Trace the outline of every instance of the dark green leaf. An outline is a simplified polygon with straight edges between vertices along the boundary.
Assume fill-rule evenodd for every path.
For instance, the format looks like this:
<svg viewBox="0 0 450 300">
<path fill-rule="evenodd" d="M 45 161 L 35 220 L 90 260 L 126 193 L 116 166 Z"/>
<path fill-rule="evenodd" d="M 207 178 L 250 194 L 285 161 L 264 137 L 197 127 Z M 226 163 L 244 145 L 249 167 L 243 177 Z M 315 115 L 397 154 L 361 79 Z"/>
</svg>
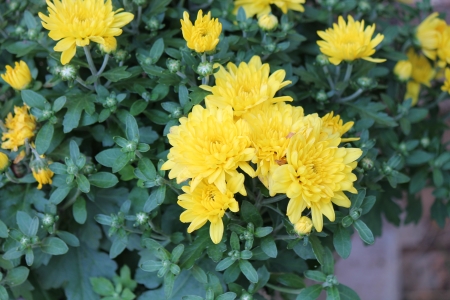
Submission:
<svg viewBox="0 0 450 300">
<path fill-rule="evenodd" d="M 29 269 L 23 266 L 19 266 L 11 270 L 9 270 L 4 280 L 8 286 L 17 286 L 23 283 L 27 278 L 29 274 Z"/>
<path fill-rule="evenodd" d="M 433 159 L 434 158 L 434 154 L 426 152 L 422 150 L 414 150 L 406 159 L 406 163 L 409 165 L 417 165 L 425 163 Z"/>
<path fill-rule="evenodd" d="M 41 109 L 39 110 L 43 110 L 45 109 L 45 105 L 47 102 L 45 98 L 41 95 L 33 91 L 29 90 L 22 90 L 21 93 L 22 99 L 26 105 L 27 104 L 29 107 L 33 107 Z"/>
<path fill-rule="evenodd" d="M 217 264 L 215 270 L 218 271 L 223 271 L 230 267 L 235 261 L 235 260 L 230 257 L 227 257 L 225 258 Z"/>
<path fill-rule="evenodd" d="M 84 198 L 82 197 L 78 197 L 72 207 L 73 213 L 74 218 L 76 222 L 80 224 L 84 224 L 86 221 L 87 215 L 86 206 L 86 202 Z"/>
<path fill-rule="evenodd" d="M 84 193 L 89 193 L 90 189 L 90 184 L 88 180 L 84 175 L 80 174 L 78 174 L 76 178 L 76 182 L 78 186 L 79 189 Z"/>
<path fill-rule="evenodd" d="M 0 238 L 7 238 L 8 236 L 8 229 L 6 225 L 5 225 L 3 221 L 0 220 Z"/>
<path fill-rule="evenodd" d="M 74 247 L 78 247 L 80 244 L 79 239 L 73 234 L 69 232 L 65 231 L 57 231 L 56 234 L 59 238 L 61 238 L 64 242 L 70 246 Z"/>
<path fill-rule="evenodd" d="M 309 242 L 311 243 L 312 249 L 317 259 L 322 266 L 324 262 L 323 257 L 324 253 L 323 255 L 324 250 L 322 245 L 318 237 L 316 236 L 310 235 L 309 238 Z"/>
<path fill-rule="evenodd" d="M 164 41 L 162 38 L 158 38 L 153 44 L 150 50 L 149 56 L 152 58 L 153 63 L 156 63 L 159 59 L 164 51 Z"/>
<path fill-rule="evenodd" d="M 56 205 L 62 202 L 66 197 L 72 189 L 72 187 L 68 186 L 61 186 L 54 190 L 50 197 L 49 201 L 54 204 Z"/>
<path fill-rule="evenodd" d="M 354 222 L 354 226 L 358 233 L 360 237 L 364 242 L 368 244 L 372 244 L 374 241 L 374 237 L 371 231 L 364 222 L 360 220 L 357 220 Z"/>
<path fill-rule="evenodd" d="M 104 166 L 109 167 L 113 167 L 113 165 L 117 158 L 123 154 L 120 150 L 119 148 L 111 148 L 113 149 L 108 149 L 101 152 L 96 155 L 95 158 L 98 162 Z"/>
<path fill-rule="evenodd" d="M 127 66 L 121 66 L 123 67 L 118 67 L 103 73 L 102 74 L 101 76 L 105 77 L 108 80 L 112 82 L 117 82 L 123 79 L 129 78 L 129 77 L 133 74 L 127 71 L 126 72 Z"/>
<path fill-rule="evenodd" d="M 443 228 L 445 225 L 446 218 L 447 214 L 447 211 L 444 204 L 441 199 L 436 199 L 433 204 L 431 208 L 431 217 L 436 221 L 439 226 L 439 227 Z"/>
<path fill-rule="evenodd" d="M 125 236 L 116 236 L 111 246 L 109 254 L 110 258 L 113 259 L 115 258 L 124 251 L 128 243 L 128 235 L 123 235 Z"/>
<path fill-rule="evenodd" d="M 26 213 L 22 211 L 17 211 L 16 217 L 16 221 L 19 228 L 22 233 L 28 236 L 34 236 L 34 234 L 32 235 L 30 234 L 32 230 L 30 229 L 34 228 L 33 221 L 33 219 Z"/>
<path fill-rule="evenodd" d="M 252 223 L 256 227 L 260 227 L 263 225 L 263 221 L 261 216 L 259 212 L 251 203 L 247 201 L 243 201 L 240 212 L 242 219 L 248 223 Z"/>
<path fill-rule="evenodd" d="M 53 255 L 60 255 L 64 254 L 68 252 L 68 247 L 64 241 L 58 238 L 54 237 L 48 237 L 44 239 L 43 238 L 41 245 L 41 250 L 45 253 L 47 253 Z"/>
<path fill-rule="evenodd" d="M 196 265 L 194 265 L 191 270 L 190 270 L 192 274 L 196 279 L 198 281 L 204 284 L 207 284 L 208 280 L 207 275 L 204 270 L 200 267 Z"/>
<path fill-rule="evenodd" d="M 197 259 L 200 258 L 203 252 L 208 246 L 212 244 L 209 234 L 209 230 L 199 230 L 197 237 L 191 245 L 187 246 L 181 258 L 180 265 L 181 269 L 190 269 L 194 264 Z"/>
<path fill-rule="evenodd" d="M 355 291 L 345 285 L 341 284 L 340 283 L 337 287 L 339 291 L 340 297 L 341 300 L 360 300 L 360 298 Z"/>
<path fill-rule="evenodd" d="M 277 251 L 277 247 L 275 242 L 273 236 L 269 235 L 261 239 L 261 247 L 264 253 L 268 255 L 268 256 L 272 258 L 276 258 L 278 253 Z"/>
<path fill-rule="evenodd" d="M 336 231 L 334 232 L 333 239 L 333 243 L 335 248 L 337 252 L 341 257 L 345 259 L 348 258 L 351 252 L 352 246 L 350 235 L 349 231 L 345 228 L 341 227 L 343 226 L 338 225 Z"/>
<path fill-rule="evenodd" d="M 315 270 L 307 270 L 309 271 L 305 271 L 305 274 L 304 272 L 305 277 L 314 281 L 323 282 L 325 282 L 327 278 L 327 277 L 323 272 Z"/>
<path fill-rule="evenodd" d="M 340 296 L 339 291 L 337 287 L 338 286 L 332 286 L 327 288 L 326 287 L 327 299 L 328 300 L 340 300 Z"/>
<path fill-rule="evenodd" d="M 71 132 L 73 129 L 78 127 L 81 117 L 83 110 L 92 115 L 95 111 L 95 104 L 94 106 L 95 97 L 92 95 L 87 96 L 85 95 L 80 95 L 82 96 L 70 97 L 66 103 L 67 111 L 63 119 L 64 133 Z"/>
<path fill-rule="evenodd" d="M 166 185 L 162 185 L 158 187 L 153 189 L 149 197 L 145 203 L 143 208 L 144 212 L 149 212 L 156 208 L 158 206 L 162 204 L 165 198 L 166 190 Z"/>
<path fill-rule="evenodd" d="M 246 260 L 239 260 L 239 265 L 240 269 L 245 276 L 249 281 L 253 283 L 257 283 L 258 281 L 258 275 L 252 264 Z"/>
<path fill-rule="evenodd" d="M 255 236 L 261 238 L 266 236 L 273 232 L 273 228 L 271 227 L 257 227 L 255 231 Z"/>
<path fill-rule="evenodd" d="M 154 180 L 156 177 L 156 170 L 153 164 L 150 160 L 150 159 L 143 157 L 145 158 L 141 158 L 138 163 L 138 169 L 145 175 L 146 179 L 150 180 Z"/>
<path fill-rule="evenodd" d="M 36 151 L 41 155 L 45 153 L 49 147 L 54 133 L 54 127 L 49 121 L 42 126 L 37 135 L 35 141 Z"/>
<path fill-rule="evenodd" d="M 98 294 L 102 296 L 109 296 L 114 294 L 115 290 L 113 285 L 108 279 L 99 277 L 101 278 L 90 278 L 90 281 L 94 291 Z"/>
<path fill-rule="evenodd" d="M 99 172 L 92 175 L 88 178 L 91 185 L 102 188 L 109 188 L 115 186 L 118 182 L 118 178 L 113 174 L 106 172 Z"/>
<path fill-rule="evenodd" d="M 316 284 L 311 286 L 310 286 L 302 290 L 298 296 L 297 296 L 296 300 L 314 300 L 318 298 L 322 290 L 322 286 L 320 284 Z"/>
<path fill-rule="evenodd" d="M 139 142 L 139 128 L 137 124 L 136 120 L 132 115 L 128 114 L 126 118 L 126 136 L 128 140 L 132 141 Z"/>
</svg>

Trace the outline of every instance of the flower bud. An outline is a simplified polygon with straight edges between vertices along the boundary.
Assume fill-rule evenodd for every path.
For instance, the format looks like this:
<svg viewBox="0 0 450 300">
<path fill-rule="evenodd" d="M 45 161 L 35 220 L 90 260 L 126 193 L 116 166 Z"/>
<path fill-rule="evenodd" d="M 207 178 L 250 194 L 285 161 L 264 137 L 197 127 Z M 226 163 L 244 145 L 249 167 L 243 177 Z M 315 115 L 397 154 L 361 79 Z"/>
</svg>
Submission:
<svg viewBox="0 0 450 300">
<path fill-rule="evenodd" d="M 213 66 L 211 63 L 207 62 L 202 62 L 198 65 L 197 69 L 197 73 L 203 76 L 205 76 L 213 74 Z"/>
<path fill-rule="evenodd" d="M 5 153 L 1 152 L 0 153 L 0 173 L 3 173 L 8 167 L 10 163 L 8 156 Z"/>
<path fill-rule="evenodd" d="M 175 73 L 179 71 L 181 66 L 181 62 L 179 60 L 168 58 L 166 61 L 166 65 L 168 69 L 171 73 Z"/>
<path fill-rule="evenodd" d="M 25 31 L 25 29 L 23 28 L 24 27 L 18 26 L 14 29 L 14 34 L 18 36 L 22 35 Z"/>
<path fill-rule="evenodd" d="M 147 26 L 145 27 L 151 31 L 156 31 L 160 29 L 160 25 L 161 25 L 159 21 L 156 17 L 152 17 L 148 22 L 147 20 Z"/>
<path fill-rule="evenodd" d="M 38 36 L 39 32 L 37 29 L 29 29 L 27 33 L 27 36 L 29 40 L 36 40 Z"/>
<path fill-rule="evenodd" d="M 365 13 L 370 11 L 371 9 L 371 4 L 366 1 L 360 1 L 358 5 L 358 9 L 362 12 Z"/>
<path fill-rule="evenodd" d="M 147 0 L 133 0 L 134 3 L 139 6 L 146 6 L 147 4 Z"/>
<path fill-rule="evenodd" d="M 325 91 L 324 90 L 320 90 L 320 91 L 316 93 L 315 98 L 316 100 L 320 102 L 324 102 L 324 101 L 328 100 L 328 97 Z"/>
<path fill-rule="evenodd" d="M 373 159 L 372 161 L 371 159 L 366 157 L 361 160 L 361 164 L 363 168 L 363 169 L 367 171 L 372 169 L 374 165 Z"/>
<path fill-rule="evenodd" d="M 62 80 L 67 81 L 71 80 L 75 80 L 77 76 L 77 70 L 75 66 L 69 64 L 65 64 L 67 65 L 62 66 L 59 74 Z"/>
<path fill-rule="evenodd" d="M 122 49 L 115 51 L 114 56 L 114 57 L 118 62 L 127 60 L 130 56 L 127 51 L 126 51 Z"/>
<path fill-rule="evenodd" d="M 141 225 L 145 224 L 148 220 L 149 218 L 147 214 L 143 212 L 140 212 L 136 214 L 136 223 L 140 225 Z"/>
<path fill-rule="evenodd" d="M 427 137 L 423 137 L 420 141 L 421 145 L 425 148 L 427 148 L 429 146 L 430 142 L 429 138 Z"/>
<path fill-rule="evenodd" d="M 401 60 L 403 61 L 398 61 L 393 70 L 394 73 L 400 81 L 405 82 L 409 80 L 411 76 L 412 70 L 412 66 L 411 62 L 406 60 Z"/>
<path fill-rule="evenodd" d="M 240 300 L 253 300 L 253 295 L 250 294 L 246 292 L 243 292 L 241 295 Z"/>
<path fill-rule="evenodd" d="M 357 83 L 360 87 L 364 89 L 368 88 L 372 85 L 373 81 L 371 78 L 367 77 L 361 77 L 357 79 Z"/>
<path fill-rule="evenodd" d="M 269 43 L 265 45 L 264 47 L 267 51 L 271 52 L 274 52 L 276 49 L 276 44 L 274 43 Z"/>
<path fill-rule="evenodd" d="M 386 164 L 383 168 L 383 173 L 386 175 L 390 175 L 393 169 L 391 169 L 393 168 L 387 165 Z"/>
<path fill-rule="evenodd" d="M 171 115 L 172 117 L 176 119 L 180 118 L 183 114 L 183 112 L 181 108 L 176 108 L 178 109 L 175 109 Z"/>
<path fill-rule="evenodd" d="M 324 2 L 325 6 L 329 7 L 333 7 L 337 4 L 337 0 L 325 0 Z"/>
<path fill-rule="evenodd" d="M 137 148 L 137 143 L 132 141 L 128 142 L 126 146 L 124 148 L 126 152 L 132 152 L 136 150 Z"/>
<path fill-rule="evenodd" d="M 267 14 L 262 16 L 258 19 L 258 25 L 262 30 L 266 31 L 270 31 L 275 30 L 278 25 L 278 21 L 277 17 L 271 14 Z"/>
<path fill-rule="evenodd" d="M 329 64 L 329 60 L 327 56 L 323 54 L 320 54 L 316 56 L 316 62 L 321 66 L 325 66 Z"/>
<path fill-rule="evenodd" d="M 9 5 L 9 9 L 12 11 L 14 11 L 18 9 L 20 5 L 19 1 L 14 1 L 14 0 L 10 2 Z"/>
<path fill-rule="evenodd" d="M 42 219 L 42 224 L 45 226 L 52 226 L 54 224 L 55 220 L 53 215 L 49 214 L 45 214 L 43 218 Z"/>
<path fill-rule="evenodd" d="M 355 221 L 359 219 L 361 215 L 361 209 L 357 209 L 359 210 L 355 210 L 350 213 L 350 217 L 354 220 L 355 220 Z"/>
<path fill-rule="evenodd" d="M 115 96 L 115 94 L 109 94 L 111 95 L 107 97 L 103 106 L 106 108 L 110 108 L 116 106 L 118 102 Z"/>
<path fill-rule="evenodd" d="M 90 175 L 96 172 L 97 172 L 97 170 L 94 164 L 92 163 L 87 163 L 83 168 L 83 174 L 86 175 Z"/>
<path fill-rule="evenodd" d="M 309 217 L 303 216 L 294 224 L 294 228 L 297 233 L 301 235 L 305 235 L 310 233 L 312 229 L 313 225 L 312 221 Z"/>
<path fill-rule="evenodd" d="M 353 223 L 353 219 L 349 216 L 347 216 L 343 218 L 341 222 L 342 226 L 346 228 L 352 225 Z"/>
</svg>

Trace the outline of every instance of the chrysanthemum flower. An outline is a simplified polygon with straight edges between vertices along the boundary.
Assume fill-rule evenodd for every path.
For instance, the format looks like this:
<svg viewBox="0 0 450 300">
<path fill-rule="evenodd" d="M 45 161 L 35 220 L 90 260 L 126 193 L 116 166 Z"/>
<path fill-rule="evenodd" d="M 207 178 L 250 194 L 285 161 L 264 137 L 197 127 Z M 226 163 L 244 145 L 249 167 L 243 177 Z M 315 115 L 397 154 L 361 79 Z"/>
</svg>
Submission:
<svg viewBox="0 0 450 300">
<path fill-rule="evenodd" d="M 305 235 L 310 233 L 312 229 L 313 225 L 313 224 L 310 218 L 306 216 L 302 216 L 294 225 L 294 227 L 295 231 L 299 234 Z"/>
<path fill-rule="evenodd" d="M 275 30 L 278 24 L 278 20 L 277 17 L 272 14 L 266 14 L 259 17 L 258 22 L 258 26 L 265 31 L 270 31 Z"/>
<path fill-rule="evenodd" d="M 122 27 L 133 21 L 134 15 L 127 12 L 120 12 L 124 9 L 113 11 L 111 0 L 80 0 L 53 0 L 53 3 L 47 0 L 49 16 L 39 13 L 39 16 L 42 20 L 42 26 L 50 31 L 49 37 L 58 42 L 54 48 L 55 51 L 62 52 L 61 61 L 63 65 L 69 63 L 76 53 L 76 46 L 83 47 L 89 45 L 91 41 L 100 44 L 105 44 L 105 38 L 111 38 L 122 34 Z"/>
<path fill-rule="evenodd" d="M 315 114 L 310 116 L 308 121 L 309 125 L 293 136 L 288 147 L 286 159 L 287 163 L 275 169 L 272 177 L 273 183 L 270 190 L 270 194 L 285 193 L 290 199 L 287 210 L 287 215 L 293 224 L 297 223 L 306 207 L 311 209 L 313 224 L 318 232 L 322 231 L 324 214 L 330 221 L 334 221 L 335 217 L 333 203 L 339 206 L 349 207 L 351 203 L 343 191 L 357 193 L 352 183 L 358 178 L 351 172 L 357 165 L 356 160 L 361 156 L 362 150 L 355 148 L 338 148 L 341 139 L 337 134 L 330 136 L 327 140 L 322 140 L 322 119 Z"/>
<path fill-rule="evenodd" d="M 298 131 L 302 125 L 303 115 L 303 107 L 295 107 L 281 102 L 274 105 L 270 104 L 263 105 L 259 108 L 252 109 L 247 113 L 243 115 L 243 119 L 246 120 L 252 129 L 251 134 L 252 145 L 256 150 L 256 154 L 253 160 L 257 165 L 257 169 L 256 173 L 264 184 L 269 188 L 269 172 L 278 166 L 284 163 L 287 149 L 291 136 Z"/>
<path fill-rule="evenodd" d="M 1 152 L 0 153 L 0 173 L 2 173 L 6 170 L 10 163 L 8 156 L 5 153 Z"/>
<path fill-rule="evenodd" d="M 436 58 L 436 50 L 438 46 L 441 36 L 441 34 L 444 29 L 446 25 L 445 21 L 438 18 L 439 13 L 435 12 L 429 16 L 417 27 L 416 32 L 416 38 L 421 47 L 424 54 L 430 59 L 435 60 Z"/>
<path fill-rule="evenodd" d="M 54 174 L 48 167 L 49 163 L 43 156 L 41 158 L 37 159 L 30 164 L 30 166 L 32 170 L 33 177 L 35 178 L 38 183 L 38 185 L 37 189 L 42 189 L 42 185 L 45 184 L 52 184 L 52 178 Z"/>
<path fill-rule="evenodd" d="M 398 61 L 393 70 L 394 73 L 400 81 L 407 81 L 410 79 L 412 71 L 412 65 L 410 61 L 408 60 L 401 60 L 403 61 Z"/>
<path fill-rule="evenodd" d="M 404 100 L 410 99 L 411 97 L 412 101 L 412 105 L 418 104 L 417 103 L 419 98 L 420 90 L 420 83 L 414 82 L 416 81 L 412 80 L 407 83 L 405 97 L 404 95 Z"/>
<path fill-rule="evenodd" d="M 214 50 L 219 42 L 219 37 L 221 33 L 222 29 L 222 24 L 216 19 L 211 19 L 211 12 L 209 12 L 204 17 L 202 10 L 199 10 L 197 16 L 194 26 L 190 20 L 188 12 L 184 12 L 183 17 L 181 21 L 182 29 L 181 27 L 183 36 L 187 43 L 188 48 L 192 49 L 198 53 L 202 53 L 212 51 Z"/>
<path fill-rule="evenodd" d="M 375 48 L 384 38 L 383 34 L 379 34 L 373 39 L 372 39 L 375 29 L 375 24 L 364 29 L 364 21 L 354 21 L 353 17 L 349 15 L 348 18 L 348 22 L 347 24 L 341 15 L 338 19 L 338 24 L 334 23 L 332 28 L 330 28 L 325 31 L 317 31 L 318 34 L 324 41 L 317 41 L 321 52 L 329 57 L 330 62 L 336 65 L 340 64 L 343 60 L 349 62 L 358 59 L 362 59 L 376 63 L 380 63 L 385 61 L 385 59 L 378 59 L 370 57 L 375 53 Z"/>
<path fill-rule="evenodd" d="M 266 14 L 270 13 L 271 9 L 270 5 L 274 4 L 281 9 L 284 14 L 286 14 L 288 10 L 292 10 L 302 12 L 304 12 L 304 8 L 301 4 L 305 4 L 305 0 L 235 0 L 235 9 L 234 13 L 237 13 L 239 7 L 243 7 L 245 11 L 247 17 L 250 18 L 256 15 L 259 17 Z"/>
<path fill-rule="evenodd" d="M 255 149 L 251 148 L 250 129 L 247 123 L 243 120 L 234 120 L 232 107 L 204 109 L 201 105 L 196 105 L 187 117 L 180 118 L 181 125 L 172 127 L 168 137 L 169 141 L 172 146 L 168 155 L 168 161 L 163 164 L 162 170 L 170 170 L 169 178 L 177 178 L 178 183 L 192 178 L 191 187 L 193 191 L 204 178 L 210 184 L 214 184 L 224 195 L 227 190 L 227 183 L 239 184 L 238 188 L 232 185 L 229 189 L 238 191 L 242 194 L 247 195 L 243 183 L 244 175 L 237 171 L 238 167 L 251 176 L 255 176 L 254 171 L 248 163 L 255 156 Z"/>
<path fill-rule="evenodd" d="M 412 69 L 411 78 L 418 83 L 424 84 L 429 87 L 431 84 L 431 80 L 435 77 L 436 73 L 435 69 L 432 66 L 429 61 L 424 55 L 421 54 L 417 55 L 413 48 L 410 48 L 407 53 L 408 59 L 412 65 Z"/>
<path fill-rule="evenodd" d="M 442 91 L 446 91 L 446 92 L 450 93 L 450 68 L 446 68 L 445 71 L 445 80 L 442 87 L 441 86 Z"/>
<path fill-rule="evenodd" d="M 6 67 L 6 73 L 1 74 L 1 78 L 6 82 L 12 87 L 17 90 L 21 90 L 25 89 L 32 80 L 31 72 L 28 66 L 23 60 L 19 62 L 15 62 L 15 66 L 14 69 L 8 65 Z"/>
<path fill-rule="evenodd" d="M 8 130 L 7 132 L 3 132 L 2 137 L 2 141 L 4 141 L 1 146 L 4 149 L 8 149 L 13 151 L 17 151 L 19 146 L 24 145 L 26 139 L 31 139 L 35 134 L 36 124 L 36 120 L 33 115 L 29 114 L 27 105 L 22 107 L 14 107 L 14 118 L 10 112 L 5 121 L 5 126 Z"/>
<path fill-rule="evenodd" d="M 437 49 L 437 56 L 439 57 L 438 66 L 442 68 L 446 66 L 448 64 L 450 64 L 450 26 L 447 25 L 441 34 Z"/>
<path fill-rule="evenodd" d="M 182 189 L 185 193 L 178 197 L 178 205 L 186 209 L 180 216 L 180 221 L 186 223 L 191 223 L 187 231 L 190 233 L 200 228 L 209 221 L 211 223 L 210 228 L 210 236 L 212 241 L 216 244 L 221 242 L 224 230 L 224 227 L 222 219 L 225 213 L 228 209 L 233 212 L 239 211 L 239 207 L 238 203 L 234 198 L 234 193 L 238 191 L 229 189 L 237 186 L 240 184 L 227 184 L 227 188 L 225 193 L 221 193 L 214 184 L 209 184 L 205 179 L 199 183 L 195 189 L 192 189 L 191 186 L 183 186 Z"/>
<path fill-rule="evenodd" d="M 339 115 L 333 116 L 335 112 L 331 112 L 322 117 L 322 131 L 326 133 L 328 134 L 326 135 L 333 135 L 337 132 L 340 138 L 341 136 L 341 143 L 344 142 L 356 141 L 360 139 L 358 138 L 342 138 L 343 135 L 349 130 L 350 130 L 354 123 L 353 121 L 348 122 L 344 124 L 342 119 L 341 119 Z"/>
<path fill-rule="evenodd" d="M 238 68 L 234 63 L 227 63 L 227 69 L 217 63 L 215 66 L 221 68 L 214 75 L 216 82 L 215 86 L 209 86 L 205 85 L 199 86 L 203 89 L 212 92 L 212 95 L 206 96 L 205 101 L 207 108 L 214 106 L 221 108 L 229 106 L 233 108 L 235 116 L 240 116 L 249 109 L 263 103 L 273 103 L 285 101 L 292 101 L 291 96 L 285 96 L 275 97 L 276 92 L 292 82 L 288 80 L 283 82 L 286 74 L 284 70 L 278 70 L 269 76 L 270 68 L 269 64 L 262 64 L 261 60 L 259 56 L 253 56 L 248 64 L 244 62 L 240 63 Z"/>
<path fill-rule="evenodd" d="M 104 43 L 99 45 L 100 50 L 104 52 L 105 53 L 110 53 L 116 50 L 117 46 L 117 41 L 115 37 L 105 37 L 104 39 Z"/>
</svg>

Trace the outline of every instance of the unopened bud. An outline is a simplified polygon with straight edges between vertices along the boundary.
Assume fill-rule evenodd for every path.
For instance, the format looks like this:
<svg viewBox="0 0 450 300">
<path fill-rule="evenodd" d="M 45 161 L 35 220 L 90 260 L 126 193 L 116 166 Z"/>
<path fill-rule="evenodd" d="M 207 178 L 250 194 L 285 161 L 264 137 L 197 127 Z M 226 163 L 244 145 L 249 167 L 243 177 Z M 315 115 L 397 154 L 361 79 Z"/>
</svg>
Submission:
<svg viewBox="0 0 450 300">
<path fill-rule="evenodd" d="M 353 223 L 353 219 L 349 216 L 347 216 L 343 218 L 341 222 L 342 226 L 346 228 L 352 225 Z"/>
<path fill-rule="evenodd" d="M 359 219 L 361 215 L 361 209 L 357 209 L 359 210 L 355 210 L 351 212 L 350 217 L 355 221 Z"/>
<path fill-rule="evenodd" d="M 276 29 L 278 25 L 278 21 L 277 17 L 271 14 L 267 14 L 262 16 L 258 19 L 258 25 L 262 30 L 267 31 L 272 31 Z"/>
<path fill-rule="evenodd" d="M 358 9 L 362 12 L 369 12 L 371 9 L 371 4 L 366 1 L 360 1 L 358 5 Z"/>
<path fill-rule="evenodd" d="M 160 24 L 159 20 L 155 17 L 152 17 L 147 23 L 147 29 L 149 29 L 151 31 L 156 31 L 160 29 Z"/>
<path fill-rule="evenodd" d="M 140 212 L 136 214 L 136 223 L 140 225 L 141 225 L 145 224 L 148 220 L 149 218 L 147 214 L 143 212 Z"/>
<path fill-rule="evenodd" d="M 278 46 L 274 43 L 269 43 L 264 46 L 264 47 L 267 51 L 272 52 L 274 52 L 276 50 L 276 46 Z"/>
<path fill-rule="evenodd" d="M 373 81 L 371 78 L 367 77 L 361 77 L 357 79 L 357 83 L 361 88 L 366 89 L 364 88 L 368 88 L 372 85 Z"/>
<path fill-rule="evenodd" d="M 42 217 L 42 222 L 44 226 L 49 226 L 53 225 L 55 220 L 54 221 L 54 216 L 49 214 L 45 214 L 43 218 Z"/>
<path fill-rule="evenodd" d="M 361 164 L 364 170 L 371 170 L 373 168 L 374 164 L 373 160 L 369 158 L 366 157 L 361 160 Z"/>
<path fill-rule="evenodd" d="M 38 36 L 39 32 L 37 29 L 29 29 L 27 33 L 27 36 L 29 40 L 36 40 Z"/>
<path fill-rule="evenodd" d="M 25 31 L 25 29 L 23 27 L 19 26 L 18 26 L 14 29 L 14 33 L 17 35 L 20 35 L 24 33 Z"/>
<path fill-rule="evenodd" d="M 294 228 L 297 233 L 303 235 L 309 234 L 311 232 L 313 225 L 313 224 L 310 218 L 305 216 L 303 216 L 294 224 Z"/>
<path fill-rule="evenodd" d="M 14 11 L 18 9 L 19 7 L 19 2 L 17 1 L 11 1 L 9 4 L 9 9 L 12 11 Z"/>
<path fill-rule="evenodd" d="M 245 292 L 241 294 L 240 300 L 253 300 L 253 295 L 250 294 L 246 292 Z"/>
<path fill-rule="evenodd" d="M 323 54 L 320 54 L 316 56 L 316 62 L 321 66 L 325 66 L 329 64 L 329 60 L 327 56 Z"/>
<path fill-rule="evenodd" d="M 127 51 L 126 51 L 122 49 L 118 49 L 120 50 L 116 50 L 114 54 L 114 57 L 118 62 L 127 60 L 130 56 Z"/>
<path fill-rule="evenodd" d="M 324 90 L 320 90 L 322 91 L 317 92 L 315 96 L 315 99 L 320 102 L 324 102 L 324 101 L 328 100 L 328 97 L 325 91 Z"/>
<path fill-rule="evenodd" d="M 425 148 L 427 148 L 429 146 L 430 142 L 429 138 L 427 137 L 423 137 L 420 141 L 421 145 Z"/>
<path fill-rule="evenodd" d="M 383 171 L 385 175 L 390 175 L 392 171 L 392 167 L 391 167 L 387 165 L 386 164 L 383 168 Z"/>
<path fill-rule="evenodd" d="M 181 64 L 179 60 L 168 58 L 166 62 L 166 65 L 168 69 L 171 73 L 175 73 L 179 71 L 181 66 Z"/>
<path fill-rule="evenodd" d="M 198 65 L 197 69 L 197 73 L 203 76 L 205 76 L 213 74 L 213 66 L 211 63 L 207 62 L 202 62 Z"/>
<path fill-rule="evenodd" d="M 116 95 L 111 95 L 107 97 L 105 102 L 104 105 L 105 108 L 110 108 L 116 106 L 118 102 L 115 96 Z"/>
<path fill-rule="evenodd" d="M 63 66 L 62 66 L 60 71 L 59 74 L 62 80 L 67 81 L 71 80 L 75 80 L 77 76 L 77 70 L 75 66 L 68 64 Z"/>
</svg>

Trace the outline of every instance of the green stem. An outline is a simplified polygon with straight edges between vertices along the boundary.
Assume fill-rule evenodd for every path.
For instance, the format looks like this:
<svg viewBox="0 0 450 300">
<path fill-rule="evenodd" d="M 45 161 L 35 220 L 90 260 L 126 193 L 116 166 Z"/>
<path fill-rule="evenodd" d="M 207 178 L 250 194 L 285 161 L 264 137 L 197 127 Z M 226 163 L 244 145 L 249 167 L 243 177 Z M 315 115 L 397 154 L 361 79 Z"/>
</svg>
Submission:
<svg viewBox="0 0 450 300">
<path fill-rule="evenodd" d="M 362 94 L 364 90 L 360 88 L 356 92 L 349 96 L 341 99 L 335 102 L 339 103 L 342 103 L 350 101 L 356 98 Z"/>
<path fill-rule="evenodd" d="M 348 81 L 350 78 L 352 72 L 353 66 L 353 64 L 349 63 L 347 65 L 346 74 L 345 72 L 344 82 L 348 82 Z"/>
<path fill-rule="evenodd" d="M 326 76 L 326 77 L 331 89 L 334 90 L 335 88 L 335 86 L 330 74 L 329 70 L 327 66 L 323 66 L 323 70 Z"/>
<path fill-rule="evenodd" d="M 81 85 L 87 89 L 91 90 L 95 90 L 90 86 L 89 86 L 79 77 L 76 78 L 76 82 L 77 82 Z"/>
<path fill-rule="evenodd" d="M 89 47 L 90 46 L 84 46 L 83 48 L 85 53 L 88 64 L 91 71 L 92 75 L 96 75 L 97 73 L 97 71 L 95 65 L 93 61 Z"/>
<path fill-rule="evenodd" d="M 97 73 L 96 75 L 99 76 L 102 74 L 106 67 L 109 60 L 110 55 L 107 53 L 104 58 L 103 64 L 102 65 L 100 69 Z"/>
<path fill-rule="evenodd" d="M 266 286 L 274 290 L 275 290 L 286 293 L 298 295 L 304 289 L 294 289 L 282 287 L 276 286 L 269 283 L 266 283 Z"/>
<path fill-rule="evenodd" d="M 263 200 L 262 203 L 263 206 L 266 205 L 273 203 L 275 203 L 282 200 L 286 199 L 288 197 L 284 194 L 276 196 L 275 197 Z"/>
</svg>

